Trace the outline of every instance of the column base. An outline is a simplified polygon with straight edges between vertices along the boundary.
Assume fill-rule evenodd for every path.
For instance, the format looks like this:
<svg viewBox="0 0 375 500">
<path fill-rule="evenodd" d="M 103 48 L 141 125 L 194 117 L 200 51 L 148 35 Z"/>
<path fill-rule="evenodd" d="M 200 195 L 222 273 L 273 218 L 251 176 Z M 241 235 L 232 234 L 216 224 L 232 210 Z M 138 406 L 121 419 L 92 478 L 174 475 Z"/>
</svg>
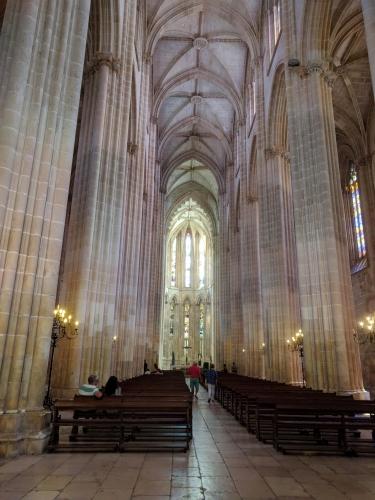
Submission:
<svg viewBox="0 0 375 500">
<path fill-rule="evenodd" d="M 0 456 L 9 458 L 24 454 L 41 454 L 46 448 L 49 440 L 50 432 L 50 412 L 44 409 L 29 411 L 19 411 L 12 413 L 4 413 L 0 415 Z"/>
</svg>

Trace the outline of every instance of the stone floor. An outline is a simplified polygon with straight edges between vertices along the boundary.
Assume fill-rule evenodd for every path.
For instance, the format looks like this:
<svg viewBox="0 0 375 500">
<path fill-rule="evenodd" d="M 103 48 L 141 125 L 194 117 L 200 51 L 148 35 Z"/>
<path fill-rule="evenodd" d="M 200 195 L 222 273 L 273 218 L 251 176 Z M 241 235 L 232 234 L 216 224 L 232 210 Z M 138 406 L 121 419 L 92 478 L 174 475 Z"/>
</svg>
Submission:
<svg viewBox="0 0 375 500">
<path fill-rule="evenodd" d="M 213 499 L 219 500 L 289 498 L 313 498 L 327 500 L 346 498 L 362 500 L 375 499 L 375 458 L 316 457 L 310 456 L 284 456 L 275 452 L 271 446 L 260 444 L 224 410 L 217 403 L 208 405 L 206 391 L 200 390 L 200 400 L 194 402 L 194 438 L 190 452 L 186 453 L 75 454 L 63 454 L 36 456 L 25 456 L 0 463 L 0 500 L 14 500 L 23 498 L 31 500 L 70 499 L 120 500 Z"/>
</svg>

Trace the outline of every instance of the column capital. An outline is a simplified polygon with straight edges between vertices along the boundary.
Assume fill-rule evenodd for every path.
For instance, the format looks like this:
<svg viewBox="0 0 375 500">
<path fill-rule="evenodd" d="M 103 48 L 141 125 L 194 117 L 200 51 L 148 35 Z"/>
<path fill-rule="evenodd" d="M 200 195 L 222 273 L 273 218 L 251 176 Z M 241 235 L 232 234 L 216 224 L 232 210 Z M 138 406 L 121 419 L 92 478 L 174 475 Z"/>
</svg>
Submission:
<svg viewBox="0 0 375 500">
<path fill-rule="evenodd" d="M 328 61 L 310 61 L 304 66 L 291 67 L 290 70 L 297 72 L 301 79 L 305 79 L 311 75 L 318 73 L 331 89 L 333 87 L 336 80 L 341 73 L 340 71 L 336 71 L 332 70 Z"/>
<path fill-rule="evenodd" d="M 97 52 L 88 62 L 87 67 L 85 72 L 85 76 L 87 77 L 96 72 L 100 67 L 104 65 L 110 68 L 114 73 L 119 73 L 121 66 L 120 59 L 114 57 L 112 53 Z"/>
</svg>

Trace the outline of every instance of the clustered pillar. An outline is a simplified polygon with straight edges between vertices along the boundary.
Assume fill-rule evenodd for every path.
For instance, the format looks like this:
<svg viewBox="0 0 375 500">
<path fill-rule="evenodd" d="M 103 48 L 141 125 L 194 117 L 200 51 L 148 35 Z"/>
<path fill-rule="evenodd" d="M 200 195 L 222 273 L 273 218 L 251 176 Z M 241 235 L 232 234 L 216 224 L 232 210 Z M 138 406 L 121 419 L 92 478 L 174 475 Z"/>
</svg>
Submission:
<svg viewBox="0 0 375 500">
<path fill-rule="evenodd" d="M 42 407 L 59 268 L 79 100 L 90 5 L 88 0 L 77 2 L 62 2 L 26 0 L 22 2 L 8 2 L 2 30 L 0 53 L 2 68 L 0 75 L 0 107 L 3 119 L 0 128 L 0 234 L 0 354 L 1 379 L 0 396 L 0 455 L 9 455 L 25 452 L 31 453 L 42 449 L 48 436 L 47 417 Z"/>
</svg>

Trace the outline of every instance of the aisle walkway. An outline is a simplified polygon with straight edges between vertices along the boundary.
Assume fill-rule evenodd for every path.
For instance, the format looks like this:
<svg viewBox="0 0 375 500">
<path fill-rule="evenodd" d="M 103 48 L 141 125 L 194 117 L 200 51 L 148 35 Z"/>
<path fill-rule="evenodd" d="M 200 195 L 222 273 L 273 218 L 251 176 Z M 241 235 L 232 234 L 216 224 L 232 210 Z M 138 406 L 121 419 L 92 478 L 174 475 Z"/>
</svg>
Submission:
<svg viewBox="0 0 375 500">
<path fill-rule="evenodd" d="M 199 400 L 194 402 L 194 442 L 189 453 L 73 454 L 47 455 L 31 457 L 23 457 L 0 464 L 0 500 L 14 500 L 22 498 L 32 500 L 68 499 L 123 500 L 211 499 L 220 500 L 287 498 L 314 498 L 323 500 L 350 499 L 366 500 L 375 499 L 375 458 L 313 457 L 284 456 L 275 452 L 271 447 L 259 443 L 224 410 L 216 403 L 208 407 L 206 392 L 201 390 Z"/>
</svg>

